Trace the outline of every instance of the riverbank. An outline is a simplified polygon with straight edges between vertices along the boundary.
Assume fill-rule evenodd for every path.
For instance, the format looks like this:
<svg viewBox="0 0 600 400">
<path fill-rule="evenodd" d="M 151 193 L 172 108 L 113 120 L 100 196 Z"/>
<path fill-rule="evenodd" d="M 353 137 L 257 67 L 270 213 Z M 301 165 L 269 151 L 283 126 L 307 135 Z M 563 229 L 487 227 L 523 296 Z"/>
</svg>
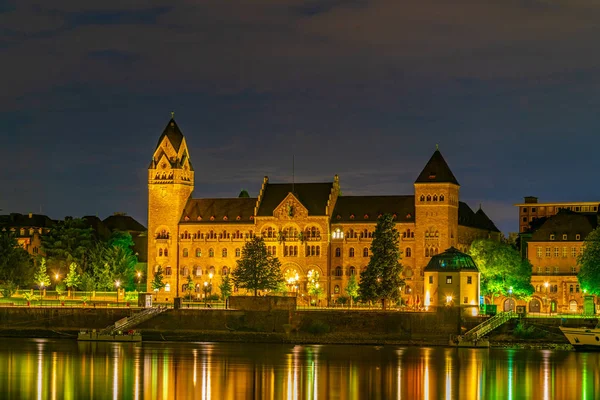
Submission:
<svg viewBox="0 0 600 400">
<path fill-rule="evenodd" d="M 226 310 L 170 310 L 135 327 L 142 332 L 143 341 L 228 342 L 310 344 L 397 345 L 402 346 L 447 346 L 451 336 L 471 328 L 480 323 L 486 317 L 465 317 L 451 310 L 437 313 L 403 313 L 399 312 L 323 310 L 319 311 L 248 311 Z M 80 330 L 100 330 L 122 318 L 130 316 L 140 309 L 44 308 L 3 307 L 0 311 L 0 337 L 54 338 L 75 339 Z M 597 319 L 582 319 L 533 318 L 522 320 L 519 327 L 519 320 L 510 321 L 490 335 L 491 346 L 502 348 L 531 348 L 568 349 L 572 348 L 557 327 L 563 323 L 571 326 L 594 325 Z"/>
</svg>

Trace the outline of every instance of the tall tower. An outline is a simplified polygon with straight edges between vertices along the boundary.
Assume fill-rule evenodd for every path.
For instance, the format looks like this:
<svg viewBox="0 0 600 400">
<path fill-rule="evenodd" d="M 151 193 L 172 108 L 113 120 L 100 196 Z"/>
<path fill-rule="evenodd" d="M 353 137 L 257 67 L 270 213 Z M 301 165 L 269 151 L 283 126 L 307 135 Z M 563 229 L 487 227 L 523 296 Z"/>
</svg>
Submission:
<svg viewBox="0 0 600 400">
<path fill-rule="evenodd" d="M 194 172 L 189 158 L 189 154 L 185 138 L 172 117 L 159 139 L 148 170 L 148 271 L 147 275 L 148 285 L 148 292 L 152 292 L 151 283 L 154 273 L 159 264 L 164 269 L 165 283 L 170 285 L 160 292 L 161 297 L 175 298 L 179 287 L 178 276 L 178 226 L 185 206 L 193 191 L 194 185 Z"/>
<path fill-rule="evenodd" d="M 437 147 L 436 150 L 414 183 L 415 193 L 415 217 L 416 222 L 415 231 L 416 244 L 415 249 L 416 265 L 421 271 L 428 263 L 431 256 L 442 252 L 452 246 L 456 246 L 458 239 L 459 184 Z"/>
</svg>

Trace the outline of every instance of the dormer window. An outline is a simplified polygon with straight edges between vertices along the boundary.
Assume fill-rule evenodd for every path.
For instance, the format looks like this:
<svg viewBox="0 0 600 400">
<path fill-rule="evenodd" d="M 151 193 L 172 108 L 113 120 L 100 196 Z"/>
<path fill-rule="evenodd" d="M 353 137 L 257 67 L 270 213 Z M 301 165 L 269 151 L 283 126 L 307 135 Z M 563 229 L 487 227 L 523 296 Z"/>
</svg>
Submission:
<svg viewBox="0 0 600 400">
<path fill-rule="evenodd" d="M 336 217 L 337 220 L 340 220 L 342 218 L 341 215 L 338 214 Z"/>
<path fill-rule="evenodd" d="M 567 234 L 563 234 L 562 239 L 563 240 L 567 240 Z"/>
<path fill-rule="evenodd" d="M 555 240 L 555 235 L 554 234 L 550 234 L 550 240 Z"/>
<path fill-rule="evenodd" d="M 393 217 L 394 220 L 397 219 L 397 214 L 394 213 L 392 217 Z"/>
<path fill-rule="evenodd" d="M 576 234 L 576 240 L 580 240 L 581 237 L 580 234 Z"/>
<path fill-rule="evenodd" d="M 407 220 L 408 219 L 412 218 L 412 216 L 409 212 L 406 216 Z"/>
<path fill-rule="evenodd" d="M 202 221 L 202 217 L 200 216 L 198 216 L 197 219 L 198 221 Z"/>
<path fill-rule="evenodd" d="M 186 215 L 184 218 L 185 221 L 189 221 L 190 220 L 189 216 Z"/>
<path fill-rule="evenodd" d="M 238 215 L 236 218 L 237 221 L 240 221 L 241 220 L 241 216 Z"/>
<path fill-rule="evenodd" d="M 369 217 L 368 213 L 367 215 L 366 213 L 364 216 L 364 219 L 368 219 Z"/>
<path fill-rule="evenodd" d="M 228 219 L 227 215 L 226 217 L 225 215 L 223 218 L 224 221 L 227 221 Z"/>
<path fill-rule="evenodd" d="M 354 220 L 355 216 L 354 214 L 351 214 L 350 217 L 351 220 Z"/>
<path fill-rule="evenodd" d="M 214 221 L 215 219 L 214 215 L 213 217 L 212 215 L 210 218 L 210 221 Z"/>
</svg>

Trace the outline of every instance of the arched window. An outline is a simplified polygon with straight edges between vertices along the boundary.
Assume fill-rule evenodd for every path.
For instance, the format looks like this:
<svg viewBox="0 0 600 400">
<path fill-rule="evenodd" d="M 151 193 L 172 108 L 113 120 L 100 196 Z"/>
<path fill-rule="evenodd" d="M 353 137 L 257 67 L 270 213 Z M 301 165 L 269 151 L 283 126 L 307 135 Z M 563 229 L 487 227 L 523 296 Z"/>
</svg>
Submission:
<svg viewBox="0 0 600 400">
<path fill-rule="evenodd" d="M 349 250 L 349 257 L 354 257 L 355 255 L 355 250 L 352 246 Z"/>
<path fill-rule="evenodd" d="M 241 250 L 240 248 L 236 248 L 235 251 L 235 257 L 240 257 L 241 255 Z"/>
<path fill-rule="evenodd" d="M 182 271 L 181 275 L 184 276 L 188 276 L 189 274 L 189 268 L 185 267 L 182 270 Z"/>
<path fill-rule="evenodd" d="M 228 249 L 224 248 L 222 250 L 222 257 L 227 257 L 227 250 Z"/>
<path fill-rule="evenodd" d="M 438 196 L 437 195 L 433 195 L 433 201 L 436 202 L 438 201 Z"/>
<path fill-rule="evenodd" d="M 425 257 L 429 257 L 430 253 L 429 252 L 429 248 L 426 248 L 425 251 Z"/>
<path fill-rule="evenodd" d="M 425 196 L 423 195 L 420 196 L 420 200 L 421 202 L 425 201 Z"/>
<path fill-rule="evenodd" d="M 166 292 L 170 292 L 170 284 L 168 283 L 167 282 L 164 288 L 165 293 Z"/>
<path fill-rule="evenodd" d="M 158 254 L 161 258 L 163 255 L 163 250 L 164 249 L 160 248 Z"/>
<path fill-rule="evenodd" d="M 224 266 L 222 269 L 222 274 L 223 276 L 227 276 L 229 274 L 229 270 L 228 267 Z"/>
<path fill-rule="evenodd" d="M 351 266 L 349 269 L 349 274 L 350 276 L 354 276 L 356 274 L 356 270 L 354 266 Z"/>
<path fill-rule="evenodd" d="M 335 251 L 335 257 L 341 257 L 341 248 L 336 248 Z"/>
<path fill-rule="evenodd" d="M 431 195 L 427 195 L 426 199 L 428 203 L 429 202 L 431 201 Z"/>
<path fill-rule="evenodd" d="M 201 276 L 202 274 L 202 268 L 198 266 L 195 266 L 194 269 L 194 275 L 197 276 Z"/>
<path fill-rule="evenodd" d="M 439 200 L 440 202 L 444 202 L 445 198 L 443 194 L 441 194 L 439 198 Z"/>
<path fill-rule="evenodd" d="M 337 285 L 335 285 L 334 290 L 334 294 L 339 294 L 340 292 L 340 287 Z"/>
<path fill-rule="evenodd" d="M 210 248 L 209 251 L 209 257 L 214 257 L 214 249 Z"/>
<path fill-rule="evenodd" d="M 335 270 L 335 276 L 337 277 L 341 277 L 343 274 L 342 268 L 341 266 L 337 266 Z"/>
<path fill-rule="evenodd" d="M 167 257 L 168 255 L 168 249 L 165 248 L 164 251 L 164 256 Z"/>
<path fill-rule="evenodd" d="M 165 269 L 165 274 L 166 276 L 170 276 L 172 273 L 172 271 L 171 266 L 167 266 Z"/>
<path fill-rule="evenodd" d="M 202 253 L 200 248 L 196 248 L 195 252 L 196 256 L 197 257 L 201 257 Z"/>
<path fill-rule="evenodd" d="M 369 255 L 369 249 L 366 247 L 364 247 L 363 250 L 363 257 L 368 257 Z"/>
<path fill-rule="evenodd" d="M 214 276 L 215 274 L 215 267 L 213 266 L 211 266 L 208 271 L 209 275 L 210 275 Z"/>
<path fill-rule="evenodd" d="M 405 250 L 405 257 L 410 258 L 412 255 L 412 251 L 410 247 L 407 247 Z"/>
<path fill-rule="evenodd" d="M 316 246 L 316 256 L 320 256 L 320 246 Z"/>
<path fill-rule="evenodd" d="M 183 257 L 188 257 L 189 253 L 187 248 L 184 248 L 183 251 Z"/>
</svg>

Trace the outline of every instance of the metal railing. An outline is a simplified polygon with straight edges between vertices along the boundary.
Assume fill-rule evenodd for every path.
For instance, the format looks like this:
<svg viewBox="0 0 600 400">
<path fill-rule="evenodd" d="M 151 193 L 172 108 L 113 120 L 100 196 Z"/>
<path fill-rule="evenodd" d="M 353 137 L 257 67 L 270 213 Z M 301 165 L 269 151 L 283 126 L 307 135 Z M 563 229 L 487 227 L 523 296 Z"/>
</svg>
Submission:
<svg viewBox="0 0 600 400">
<path fill-rule="evenodd" d="M 490 332 L 512 319 L 519 316 L 513 311 L 508 311 L 506 312 L 502 312 L 490 318 L 468 331 L 463 335 L 463 339 L 468 340 L 478 340 L 485 335 Z"/>
</svg>

